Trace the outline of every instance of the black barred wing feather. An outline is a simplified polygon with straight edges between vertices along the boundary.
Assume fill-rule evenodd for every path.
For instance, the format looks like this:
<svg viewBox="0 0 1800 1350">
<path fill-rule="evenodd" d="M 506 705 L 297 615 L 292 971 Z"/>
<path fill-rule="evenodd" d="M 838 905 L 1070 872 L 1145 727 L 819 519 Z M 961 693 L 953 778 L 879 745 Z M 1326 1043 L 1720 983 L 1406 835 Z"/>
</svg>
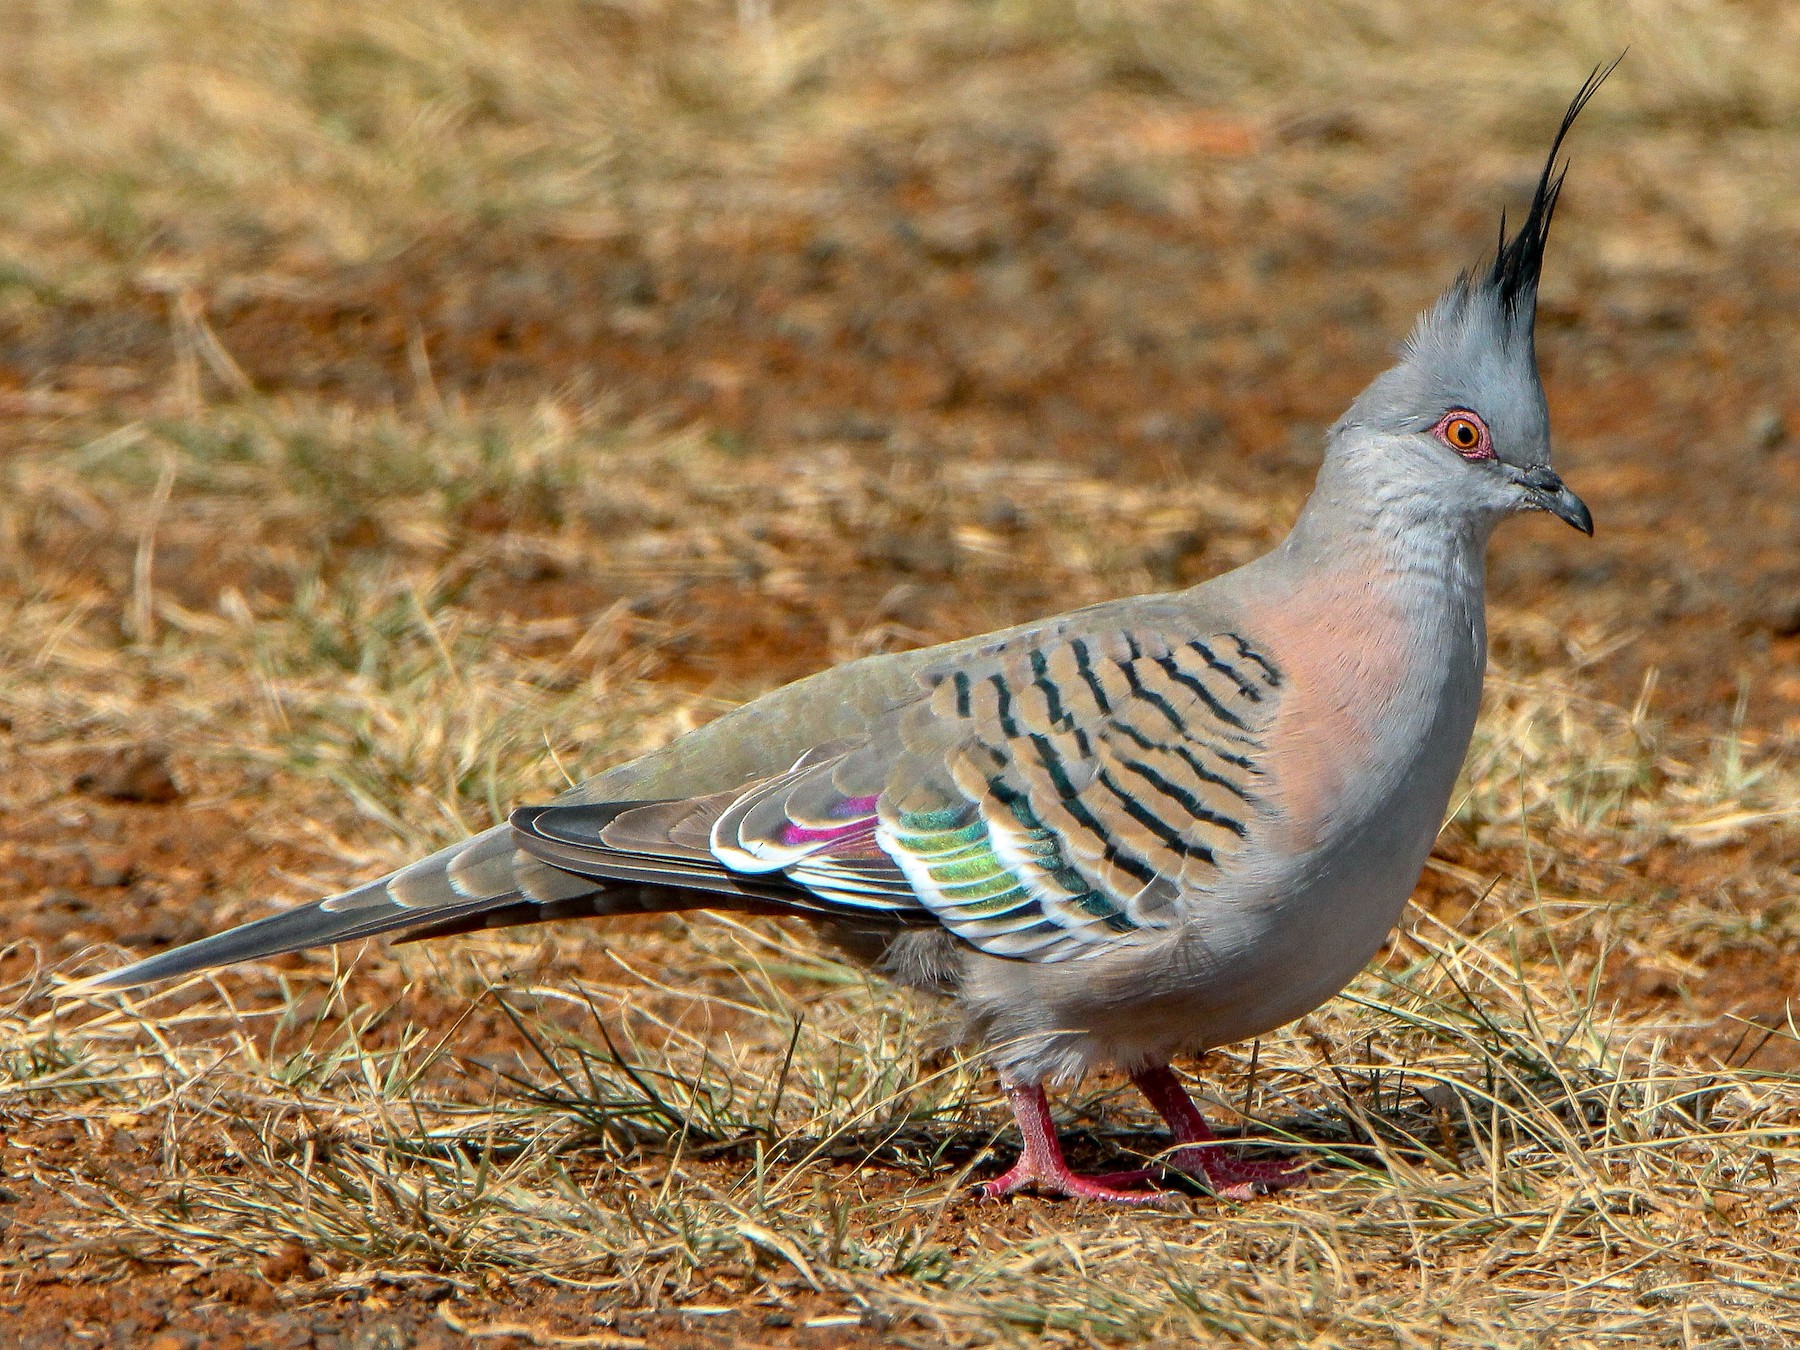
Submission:
<svg viewBox="0 0 1800 1350">
<path fill-rule="evenodd" d="M 1039 630 L 925 670 L 920 696 L 871 728 L 866 738 L 820 746 L 786 772 L 713 796 L 683 801 L 552 806 L 514 816 L 521 846 L 544 862 L 585 876 L 697 890 L 804 911 L 901 924 L 935 922 L 990 955 L 1050 962 L 1097 951 L 1178 921 L 1180 898 L 1209 890 L 1228 877 L 1262 822 L 1265 740 L 1283 685 L 1271 657 L 1230 631 L 1191 641 L 1148 631 L 1087 634 Z"/>
<path fill-rule="evenodd" d="M 922 907 L 956 935 L 992 955 L 1058 961 L 1174 923 L 1178 897 L 1207 890 L 1227 874 L 1260 822 L 1263 743 L 1281 690 L 1281 676 L 1269 656 L 1235 633 L 1183 641 L 1148 632 L 1086 636 L 1038 632 L 925 672 L 926 695 L 862 746 L 753 790 L 718 818 L 712 852 L 734 870 L 779 870 L 796 883 L 849 906 Z"/>
<path fill-rule="evenodd" d="M 931 700 L 908 715 L 903 738 L 952 742 L 941 769 L 893 785 L 881 803 L 881 837 L 921 898 L 953 932 L 992 954 L 1054 961 L 1172 923 L 1176 898 L 1213 887 L 1247 845 L 1261 817 L 1260 762 L 1282 680 L 1272 661 L 1244 638 L 1228 633 L 1185 642 L 1154 633 L 1121 632 L 1096 636 L 1063 636 L 1003 645 L 983 662 L 932 672 Z"/>
</svg>

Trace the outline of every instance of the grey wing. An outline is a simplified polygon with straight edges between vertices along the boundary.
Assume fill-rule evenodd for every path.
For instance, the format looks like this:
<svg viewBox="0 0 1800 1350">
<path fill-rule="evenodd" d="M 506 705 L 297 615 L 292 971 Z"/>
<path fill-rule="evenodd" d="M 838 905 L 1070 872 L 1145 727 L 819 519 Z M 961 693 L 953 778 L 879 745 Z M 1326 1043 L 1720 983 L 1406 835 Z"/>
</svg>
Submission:
<svg viewBox="0 0 1800 1350">
<path fill-rule="evenodd" d="M 929 671 L 931 699 L 905 716 L 902 736 L 914 746 L 882 798 L 880 840 L 910 878 L 916 895 L 952 933 L 994 955 L 1053 961 L 1083 955 L 1178 922 L 1181 899 L 1226 884 L 1256 843 L 1268 813 L 1264 798 L 1266 739 L 1283 684 L 1273 660 L 1246 639 L 1229 631 L 1190 639 L 1156 631 L 1050 632 L 1004 643 L 984 658 Z"/>
<path fill-rule="evenodd" d="M 1229 631 L 1191 640 L 1150 630 L 1085 631 L 1054 624 L 952 657 L 921 672 L 919 696 L 870 728 L 866 736 L 817 747 L 788 770 L 726 793 L 615 809 L 586 805 L 540 808 L 514 816 L 523 847 L 559 867 L 616 877 L 686 874 L 722 889 L 761 884 L 815 914 L 893 925 L 931 921 L 988 955 L 1052 962 L 1104 950 L 1179 921 L 1181 901 L 1230 881 L 1269 817 L 1264 798 L 1266 738 L 1283 685 L 1272 659 L 1245 638 Z"/>
</svg>

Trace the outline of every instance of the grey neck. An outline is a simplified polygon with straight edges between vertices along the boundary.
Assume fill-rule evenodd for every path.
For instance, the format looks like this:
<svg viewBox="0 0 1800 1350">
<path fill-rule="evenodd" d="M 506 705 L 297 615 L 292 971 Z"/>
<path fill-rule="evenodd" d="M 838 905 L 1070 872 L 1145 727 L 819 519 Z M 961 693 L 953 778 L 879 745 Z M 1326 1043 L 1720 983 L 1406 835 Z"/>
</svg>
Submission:
<svg viewBox="0 0 1800 1350">
<path fill-rule="evenodd" d="M 1286 564 L 1304 571 L 1347 566 L 1368 570 L 1372 582 L 1384 577 L 1396 582 L 1406 578 L 1481 595 L 1485 574 L 1485 553 L 1496 521 L 1489 513 L 1448 508 L 1405 482 L 1366 471 L 1363 464 L 1328 456 L 1314 489 L 1285 541 L 1277 550 Z"/>
</svg>

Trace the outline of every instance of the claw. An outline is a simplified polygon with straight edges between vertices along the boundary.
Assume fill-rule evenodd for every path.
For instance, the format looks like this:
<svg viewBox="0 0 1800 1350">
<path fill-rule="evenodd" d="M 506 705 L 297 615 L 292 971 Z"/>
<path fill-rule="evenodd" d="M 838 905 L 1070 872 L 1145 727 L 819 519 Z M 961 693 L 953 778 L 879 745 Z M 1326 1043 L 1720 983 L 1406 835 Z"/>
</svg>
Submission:
<svg viewBox="0 0 1800 1350">
<path fill-rule="evenodd" d="M 1169 1159 L 1170 1166 L 1197 1180 L 1203 1181 L 1214 1194 L 1222 1198 L 1243 1201 L 1304 1185 L 1309 1174 L 1304 1165 L 1278 1162 L 1247 1161 L 1230 1157 L 1221 1145 L 1208 1149 L 1180 1149 Z"/>
<path fill-rule="evenodd" d="M 1157 1189 L 1128 1189 L 1130 1185 L 1150 1181 L 1154 1175 L 1147 1169 L 1089 1177 L 1079 1175 L 1066 1167 L 1042 1175 L 1027 1167 L 1023 1158 L 1001 1177 L 974 1187 L 976 1195 L 983 1199 L 1001 1199 L 1023 1190 L 1030 1189 L 1071 1199 L 1080 1199 L 1141 1206 L 1166 1204 L 1174 1198 L 1173 1193 Z"/>
<path fill-rule="evenodd" d="M 1309 1175 L 1304 1164 L 1236 1159 L 1216 1138 L 1178 1079 L 1166 1065 L 1134 1072 L 1133 1080 L 1170 1127 L 1180 1147 L 1171 1155 L 1168 1165 L 1205 1184 L 1222 1199 L 1244 1200 L 1303 1185 Z"/>
<path fill-rule="evenodd" d="M 1010 1085 L 1005 1089 L 1022 1134 L 1024 1148 L 1017 1162 L 1001 1176 L 973 1188 L 980 1199 L 1000 1199 L 1026 1189 L 1063 1197 L 1143 1206 L 1173 1203 L 1177 1194 L 1156 1184 L 1166 1175 L 1165 1167 L 1150 1167 L 1083 1177 L 1069 1169 L 1057 1139 L 1044 1090 L 1038 1085 Z M 1216 1138 L 1178 1080 L 1165 1065 L 1138 1071 L 1132 1079 L 1171 1128 L 1179 1147 L 1170 1155 L 1167 1166 L 1205 1184 L 1218 1197 L 1241 1202 L 1306 1183 L 1305 1165 L 1237 1159 Z"/>
<path fill-rule="evenodd" d="M 1028 1188 L 1062 1197 L 1141 1206 L 1170 1203 L 1174 1194 L 1153 1187 L 1161 1169 L 1146 1168 L 1085 1178 L 1069 1169 L 1055 1134 L 1046 1096 L 1041 1086 L 1008 1086 L 1007 1093 L 1021 1130 L 1025 1146 L 1019 1159 L 1004 1175 L 976 1186 L 976 1194 L 982 1199 L 999 1199 Z M 1152 1189 L 1129 1189 L 1148 1186 Z"/>
</svg>

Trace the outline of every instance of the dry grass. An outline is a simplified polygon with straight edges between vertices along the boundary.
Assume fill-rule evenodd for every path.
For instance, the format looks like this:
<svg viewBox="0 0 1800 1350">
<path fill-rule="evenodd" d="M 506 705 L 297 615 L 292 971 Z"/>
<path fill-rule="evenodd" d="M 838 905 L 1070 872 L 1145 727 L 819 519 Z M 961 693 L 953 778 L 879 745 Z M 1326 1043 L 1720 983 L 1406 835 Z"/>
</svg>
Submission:
<svg viewBox="0 0 1800 1350">
<path fill-rule="evenodd" d="M 1797 768 L 1758 704 L 1665 720 L 1652 677 L 1635 707 L 1603 695 L 1622 656 L 1654 666 L 1659 639 L 1518 584 L 1493 620 L 1501 660 L 1458 807 L 1403 934 L 1348 995 L 1279 1035 L 1210 1061 L 1201 1084 L 1226 1122 L 1320 1160 L 1309 1189 L 1239 1207 L 1194 1196 L 1159 1214 L 964 1200 L 961 1185 L 1012 1147 L 982 1066 L 931 1049 L 930 1015 L 773 925 L 675 919 L 288 960 L 94 1008 L 53 1005 L 53 977 L 107 958 L 95 940 L 170 941 L 330 889 L 438 845 L 820 662 L 946 637 L 1235 565 L 1275 540 L 1304 487 L 1303 468 L 1263 472 L 1222 452 L 1150 455 L 1127 471 L 994 439 L 934 405 L 889 435 L 746 436 L 727 414 L 676 415 L 682 388 L 634 401 L 548 368 L 529 393 L 440 389 L 421 331 L 384 405 L 251 378 L 212 323 L 216 308 L 403 266 L 419 240 L 636 235 L 672 271 L 694 215 L 734 228 L 773 202 L 855 222 L 855 194 L 820 169 L 908 137 L 926 162 L 963 127 L 1019 119 L 1058 147 L 1053 192 L 1137 203 L 1158 245 L 1205 214 L 1321 233 L 1314 202 L 1365 195 L 1385 144 L 1435 131 L 1434 164 L 1483 139 L 1506 144 L 1469 162 L 1482 213 L 1585 69 L 1632 39 L 1635 53 L 1595 113 L 1617 141 L 1594 174 L 1655 204 L 1643 229 L 1571 238 L 1572 277 L 1655 276 L 1800 223 L 1800 196 L 1771 173 L 1796 142 L 1788 8 L 1677 3 L 1446 8 L 1437 32 L 1400 4 L 815 4 L 253 5 L 234 0 L 36 4 L 0 58 L 0 314 L 19 345 L 81 352 L 8 389 L 0 522 L 0 849 L 35 924 L 0 964 L 0 1204 L 27 1207 L 0 1235 L 0 1273 L 68 1288 L 196 1289 L 200 1312 L 441 1307 L 443 1325 L 546 1343 L 673 1345 L 717 1315 L 743 1340 L 883 1334 L 901 1342 L 1513 1347 L 1555 1334 L 1577 1345 L 1786 1346 L 1800 1337 L 1799 1108 L 1793 1023 L 1726 1027 L 1708 972 L 1780 972 L 1800 947 L 1790 869 Z M 171 807 L 116 806 L 72 789 L 80 774 L 146 744 L 166 750 L 184 799 Z M 1100 1080 L 1063 1103 L 1087 1158 L 1158 1147 L 1136 1101 Z M 1302 352 L 1320 335 L 1222 263 L 1224 277 Z M 103 357 L 112 324 L 154 327 L 156 360 Z M 967 292 L 887 297 L 950 327 Z M 1251 351 L 1253 379 L 1220 381 L 1226 404 L 1287 376 Z M 1378 256 L 1382 303 L 1412 303 L 1419 281 Z M 1637 351 L 1583 350 L 1597 388 Z M 1314 415 L 1301 388 L 1258 416 Z M 1669 551 L 1655 521 L 1617 546 Z M 1220 318 L 1217 347 L 1253 342 Z"/>
<path fill-rule="evenodd" d="M 16 18 L 0 61 L 0 170 L 8 207 L 1 225 L 14 303 L 43 302 L 123 284 L 278 283 L 285 269 L 382 257 L 435 230 L 487 229 L 519 219 L 590 230 L 620 216 L 658 218 L 680 183 L 735 194 L 770 188 L 769 170 L 827 139 L 852 143 L 870 131 L 990 118 L 998 91 L 1052 108 L 1067 91 L 1101 82 L 1167 94 L 1173 104 L 1230 102 L 1276 117 L 1351 110 L 1400 126 L 1426 108 L 1439 134 L 1501 134 L 1535 147 L 1542 117 L 1596 61 L 1631 43 L 1636 54 L 1594 116 L 1647 130 L 1748 140 L 1773 164 L 1768 131 L 1792 129 L 1800 81 L 1791 63 L 1764 59 L 1800 41 L 1800 21 L 1786 5 L 1717 6 L 1690 0 L 1438 6 L 1428 17 L 1396 0 L 1187 4 L 1172 0 L 1006 0 L 996 4 L 667 0 L 591 4 L 552 0 L 502 10 L 466 0 L 419 9 L 365 0 L 304 0 L 272 10 L 251 0 L 161 0 L 143 5 L 31 0 Z M 1793 203 L 1783 187 L 1734 177 L 1691 182 L 1682 210 L 1760 217 Z"/>
<path fill-rule="evenodd" d="M 1303 1141 L 1327 1168 L 1306 1194 L 1238 1207 L 1195 1201 L 1167 1214 L 1113 1215 L 1039 1204 L 1009 1216 L 971 1209 L 956 1189 L 999 1130 L 996 1104 L 965 1065 L 927 1073 L 891 997 L 752 931 L 697 931 L 689 950 L 661 946 L 592 980 L 510 981 L 505 949 L 476 958 L 463 978 L 472 1004 L 503 1002 L 533 1046 L 520 1065 L 443 1064 L 445 1034 L 409 1027 L 384 1051 L 360 1043 L 377 1011 L 339 1005 L 343 1029 L 323 1038 L 294 1025 L 271 1037 L 216 1004 L 165 1018 L 156 998 L 67 1034 L 16 1021 L 11 1089 L 53 1120 L 147 1133 L 156 1165 L 133 1185 L 54 1174 L 40 1178 L 66 1199 L 56 1247 L 98 1262 L 254 1263 L 295 1242 L 323 1264 L 327 1288 L 367 1287 L 372 1277 L 446 1280 L 472 1291 L 498 1276 L 578 1283 L 629 1306 L 785 1300 L 802 1291 L 962 1343 L 1023 1330 L 1110 1341 L 1507 1345 L 1579 1322 L 1596 1344 L 1663 1343 L 1673 1323 L 1729 1343 L 1777 1345 L 1792 1336 L 1793 1191 L 1795 1104 L 1791 1077 L 1671 1065 L 1653 1041 L 1586 1010 L 1587 994 L 1509 953 L 1505 933 L 1464 939 L 1420 921 L 1401 946 L 1406 960 L 1301 1027 L 1214 1066 L 1206 1088 L 1262 1137 Z M 1090 1137 L 1117 1152 L 1144 1148 L 1143 1120 L 1090 1088 L 1075 1103 Z M 1553 930 L 1564 907 L 1551 900 L 1508 914 L 1504 927 Z"/>
<path fill-rule="evenodd" d="M 772 927 L 670 922 L 617 941 L 603 929 L 369 956 L 347 983 L 323 956 L 288 964 L 280 999 L 256 970 L 127 1001 L 100 1016 L 47 1008 L 42 967 L 9 990 L 3 1110 L 41 1130 L 73 1129 L 136 1163 L 128 1170 L 24 1166 L 63 1206 L 27 1256 L 229 1269 L 299 1244 L 321 1293 L 435 1279 L 477 1296 L 502 1279 L 569 1283 L 619 1306 L 719 1307 L 816 1295 L 856 1316 L 960 1343 L 1031 1331 L 1110 1341 L 1506 1345 L 1579 1320 L 1601 1344 L 1661 1337 L 1675 1321 L 1701 1335 L 1775 1345 L 1791 1333 L 1796 1098 L 1787 1076 L 1671 1058 L 1667 1018 L 1651 1025 L 1599 994 L 1620 947 L 1672 949 L 1684 920 L 1583 885 L 1578 864 L 1762 823 L 1793 799 L 1792 770 L 1733 742 L 1683 745 L 1636 712 L 1578 697 L 1570 674 L 1498 681 L 1453 831 L 1499 864 L 1493 873 L 1442 863 L 1464 910 L 1454 928 L 1421 910 L 1382 967 L 1320 1015 L 1210 1066 L 1205 1090 L 1255 1136 L 1302 1143 L 1324 1166 L 1309 1191 L 1241 1207 L 1196 1200 L 1167 1215 L 1116 1215 L 1037 1203 L 982 1210 L 959 1198 L 963 1178 L 1006 1149 L 1004 1115 L 977 1064 L 922 1058 L 928 1016 Z M 509 804 L 677 731 L 712 702 L 651 681 L 681 633 L 613 603 L 588 625 L 512 619 L 484 605 L 483 579 L 554 563 L 562 579 L 628 570 L 638 587 L 734 575 L 776 597 L 823 584 L 775 553 L 778 521 L 814 532 L 790 547 L 825 572 L 883 510 L 932 518 L 968 557 L 959 584 L 1003 592 L 1011 575 L 1052 569 L 1078 599 L 1146 584 L 1141 565 L 1171 521 L 1201 518 L 1247 554 L 1266 541 L 1274 511 L 1223 513 L 1205 484 L 1141 496 L 1049 465 L 1008 476 L 1021 542 L 999 550 L 947 503 L 980 501 L 953 466 L 895 491 L 831 454 L 774 472 L 684 434 L 657 436 L 545 410 L 506 426 L 238 408 L 15 461 L 7 502 L 11 556 L 6 713 L 23 729 L 9 779 L 16 818 L 95 749 L 143 737 L 150 718 L 202 804 L 252 807 L 256 833 L 311 858 L 311 877 L 277 887 L 302 896 L 482 825 Z M 260 586 L 192 610 L 130 565 L 153 535 L 157 555 L 190 556 Z M 1070 1102 L 1088 1152 L 1156 1148 L 1143 1113 L 1105 1082 Z M 469 500 L 502 504 L 511 527 L 497 538 L 457 527 Z M 221 920 L 267 897 L 254 875 L 215 911 Z M 844 636 L 840 657 L 895 638 L 880 625 Z M 363 544 L 311 555 L 293 541 L 337 535 Z M 400 989 L 436 989 L 430 1012 L 410 1013 Z M 732 540 L 771 550 L 746 572 Z M 705 505 L 729 472 L 731 510 Z M 1029 540 L 1076 535 L 1054 558 Z"/>
</svg>

